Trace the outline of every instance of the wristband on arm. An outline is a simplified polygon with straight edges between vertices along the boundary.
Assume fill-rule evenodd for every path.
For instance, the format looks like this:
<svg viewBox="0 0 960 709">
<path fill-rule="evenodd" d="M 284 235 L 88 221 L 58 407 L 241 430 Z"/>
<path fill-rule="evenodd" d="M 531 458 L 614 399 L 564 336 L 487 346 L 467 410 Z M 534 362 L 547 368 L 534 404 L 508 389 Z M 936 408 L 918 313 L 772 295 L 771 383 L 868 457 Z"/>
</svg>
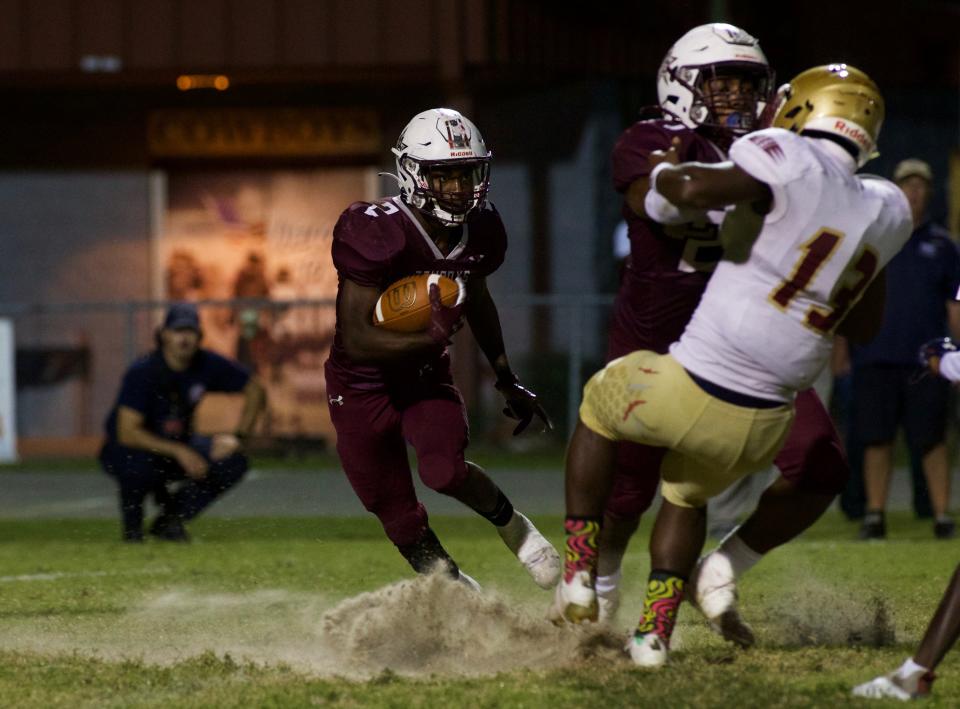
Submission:
<svg viewBox="0 0 960 709">
<path fill-rule="evenodd" d="M 651 172 L 649 176 L 649 188 L 644 200 L 644 208 L 648 217 L 654 221 L 662 224 L 669 225 L 688 223 L 706 217 L 706 211 L 696 210 L 680 209 L 659 193 L 656 186 L 657 178 L 662 171 L 674 165 L 664 162 L 657 165 Z"/>
</svg>

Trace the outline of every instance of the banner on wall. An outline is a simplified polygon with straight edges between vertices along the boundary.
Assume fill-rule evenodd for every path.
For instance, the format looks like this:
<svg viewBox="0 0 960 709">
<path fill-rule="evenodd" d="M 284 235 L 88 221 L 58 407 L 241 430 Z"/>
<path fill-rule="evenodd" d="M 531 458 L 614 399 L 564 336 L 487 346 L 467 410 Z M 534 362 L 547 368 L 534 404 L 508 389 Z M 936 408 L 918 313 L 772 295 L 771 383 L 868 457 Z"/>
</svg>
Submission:
<svg viewBox="0 0 960 709">
<path fill-rule="evenodd" d="M 155 291 L 160 298 L 175 300 L 253 298 L 281 301 L 336 298 L 337 276 L 331 260 L 332 230 L 340 213 L 353 201 L 366 198 L 371 172 L 365 168 L 331 169 L 176 172 L 169 175 L 166 186 L 167 207 L 156 235 Z M 331 433 L 322 365 L 332 344 L 335 315 L 334 307 L 202 307 L 203 346 L 235 358 L 257 373 L 267 388 L 270 406 L 263 425 L 265 434 L 280 437 L 329 437 Z"/>
</svg>

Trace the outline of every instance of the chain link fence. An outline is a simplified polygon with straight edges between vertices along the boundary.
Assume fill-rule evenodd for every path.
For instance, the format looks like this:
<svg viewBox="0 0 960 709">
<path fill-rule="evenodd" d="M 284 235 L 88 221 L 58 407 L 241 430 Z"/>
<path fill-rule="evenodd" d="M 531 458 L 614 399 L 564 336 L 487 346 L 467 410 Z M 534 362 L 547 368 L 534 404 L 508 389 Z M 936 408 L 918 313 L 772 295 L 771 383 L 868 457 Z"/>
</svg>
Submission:
<svg viewBox="0 0 960 709">
<path fill-rule="evenodd" d="M 13 320 L 16 340 L 17 420 L 20 439 L 94 439 L 100 437 L 104 420 L 117 395 L 122 375 L 131 362 L 154 347 L 155 334 L 169 303 L 164 300 L 66 304 L 0 304 L 0 316 Z M 204 331 L 203 346 L 235 358 L 257 373 L 269 390 L 270 404 L 258 434 L 263 441 L 296 446 L 324 445 L 331 437 L 323 369 L 333 337 L 336 304 L 331 300 L 198 300 Z M 575 423 L 583 381 L 604 362 L 605 336 L 612 295 L 534 295 L 510 294 L 497 298 L 509 357 L 524 384 L 538 393 L 556 425 L 555 441 L 564 441 Z M 467 329 L 457 336 L 452 352 L 455 378 L 467 402 L 474 440 L 500 441 L 509 436 L 510 423 L 501 416 L 502 401 L 492 386 L 492 374 Z"/>
</svg>

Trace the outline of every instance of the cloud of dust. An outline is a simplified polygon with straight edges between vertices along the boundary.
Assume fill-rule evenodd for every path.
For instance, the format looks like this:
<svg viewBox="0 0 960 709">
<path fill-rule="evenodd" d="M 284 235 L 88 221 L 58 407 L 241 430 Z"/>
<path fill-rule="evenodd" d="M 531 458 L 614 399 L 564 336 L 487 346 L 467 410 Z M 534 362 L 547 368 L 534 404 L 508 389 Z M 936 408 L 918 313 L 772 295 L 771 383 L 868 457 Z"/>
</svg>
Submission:
<svg viewBox="0 0 960 709">
<path fill-rule="evenodd" d="M 624 637 L 605 625 L 555 627 L 542 618 L 546 603 L 531 614 L 493 591 L 475 592 L 441 574 L 411 578 L 342 601 L 332 607 L 321 595 L 278 590 L 212 594 L 186 590 L 173 591 L 154 596 L 123 614 L 0 618 L 0 648 L 51 654 L 78 653 L 113 661 L 138 660 L 148 663 L 169 664 L 208 652 L 269 666 L 284 664 L 311 675 L 367 679 L 388 669 L 404 676 L 481 676 L 520 668 L 547 669 L 598 657 L 615 662 L 627 662 L 622 652 Z"/>
<path fill-rule="evenodd" d="M 866 646 L 877 647 L 893 645 L 897 640 L 889 606 L 882 596 L 851 592 L 849 588 L 842 588 L 813 577 L 794 579 L 784 586 L 790 588 L 789 594 L 773 604 L 766 612 L 768 616 L 766 623 L 758 624 L 762 643 L 785 647 L 812 646 Z"/>
</svg>

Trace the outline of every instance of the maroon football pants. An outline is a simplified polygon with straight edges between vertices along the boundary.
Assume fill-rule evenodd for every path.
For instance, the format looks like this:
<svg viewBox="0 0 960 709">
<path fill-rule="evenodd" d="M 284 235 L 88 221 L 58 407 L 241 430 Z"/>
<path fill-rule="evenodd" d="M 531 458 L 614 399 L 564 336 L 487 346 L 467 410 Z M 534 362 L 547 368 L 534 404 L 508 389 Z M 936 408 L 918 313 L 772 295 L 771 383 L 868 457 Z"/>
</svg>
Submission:
<svg viewBox="0 0 960 709">
<path fill-rule="evenodd" d="M 462 398 L 450 379 L 406 382 L 389 390 L 360 390 L 344 386 L 328 367 L 326 371 L 327 392 L 331 418 L 337 433 L 337 451 L 348 480 L 365 508 L 377 516 L 390 540 L 397 546 L 412 544 L 420 539 L 427 528 L 427 512 L 416 496 L 407 454 L 407 442 L 416 452 L 418 472 L 423 483 L 435 491 L 446 494 L 462 485 L 467 475 L 464 453 L 469 438 L 466 412 Z"/>
</svg>

